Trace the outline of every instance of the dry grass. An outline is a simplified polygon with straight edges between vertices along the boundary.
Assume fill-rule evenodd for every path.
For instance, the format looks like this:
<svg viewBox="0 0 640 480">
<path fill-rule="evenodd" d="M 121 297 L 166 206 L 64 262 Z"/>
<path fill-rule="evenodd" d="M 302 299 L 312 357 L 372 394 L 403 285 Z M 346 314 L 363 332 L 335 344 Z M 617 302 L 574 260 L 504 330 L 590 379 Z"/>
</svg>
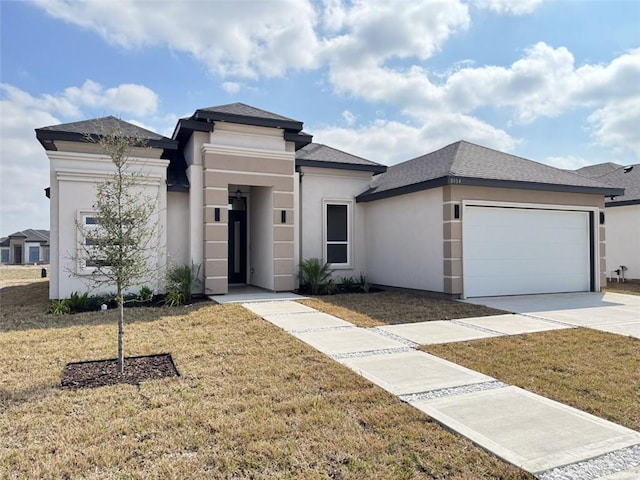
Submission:
<svg viewBox="0 0 640 480">
<path fill-rule="evenodd" d="M 340 294 L 313 298 L 300 302 L 316 309 L 339 317 L 360 327 L 370 327 L 388 324 L 400 324 L 439 320 L 445 320 L 485 316 L 502 314 L 506 312 L 479 305 L 468 304 L 450 299 L 442 294 L 389 288 L 381 292 L 366 294 Z"/>
<path fill-rule="evenodd" d="M 58 388 L 62 368 L 67 362 L 114 357 L 116 332 L 114 312 L 100 312 L 57 317 L 43 315 L 47 282 L 2 290 L 0 349 L 0 478 L 130 478 L 134 479 L 241 478 L 358 478 L 385 479 L 426 478 L 457 479 L 496 478 L 531 478 L 526 473 L 497 459 L 429 420 L 426 416 L 304 344 L 238 306 L 202 304 L 186 308 L 162 309 L 133 309 L 127 312 L 126 347 L 128 355 L 171 352 L 183 377 L 152 381 L 137 386 L 123 385 L 87 390 L 69 391 Z"/>
<path fill-rule="evenodd" d="M 626 280 L 625 282 L 607 281 L 606 291 L 614 293 L 620 293 L 636 295 L 640 295 L 640 280 Z"/>
<path fill-rule="evenodd" d="M 442 345 L 431 345 L 420 348 L 425 351 L 523 388 L 634 429 L 640 430 L 640 345 L 639 339 L 587 329 L 566 329 L 533 334 L 497 338 Z"/>
</svg>

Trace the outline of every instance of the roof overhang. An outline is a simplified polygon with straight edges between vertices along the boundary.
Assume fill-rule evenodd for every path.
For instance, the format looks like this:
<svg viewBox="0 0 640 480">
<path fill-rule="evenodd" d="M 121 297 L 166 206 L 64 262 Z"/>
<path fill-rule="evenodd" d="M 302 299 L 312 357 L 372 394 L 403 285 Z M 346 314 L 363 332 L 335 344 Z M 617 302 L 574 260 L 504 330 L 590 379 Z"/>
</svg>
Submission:
<svg viewBox="0 0 640 480">
<path fill-rule="evenodd" d="M 300 133 L 295 132 L 285 131 L 284 134 L 284 141 L 291 141 L 295 143 L 295 150 L 297 151 L 307 145 L 313 142 L 313 136 L 304 132 L 298 132 Z"/>
<path fill-rule="evenodd" d="M 445 176 L 417 183 L 391 189 L 379 192 L 372 190 L 365 192 L 356 197 L 356 202 L 367 202 L 406 194 L 449 185 L 477 186 L 495 188 L 503 188 L 540 191 L 589 194 L 608 196 L 622 196 L 625 189 L 609 187 L 596 187 L 528 182 L 504 180 L 475 178 L 471 177 Z"/>
<path fill-rule="evenodd" d="M 253 116 L 241 115 L 223 112 L 203 110 L 196 110 L 192 118 L 195 120 L 216 121 L 225 122 L 264 127 L 279 128 L 296 132 L 300 132 L 303 127 L 303 123 L 298 121 L 281 119 L 255 117 Z"/>
<path fill-rule="evenodd" d="M 614 207 L 623 206 L 640 205 L 640 199 L 632 199 L 634 200 L 629 200 L 617 201 L 613 200 L 611 201 L 605 202 L 605 207 Z"/>
<path fill-rule="evenodd" d="M 172 136 L 172 138 L 182 144 L 186 143 L 191 135 L 195 131 L 208 132 L 212 132 L 214 128 L 212 123 L 194 120 L 188 118 L 184 118 L 178 120 Z"/>
<path fill-rule="evenodd" d="M 40 129 L 36 129 L 36 136 L 39 141 L 45 150 L 58 151 L 54 141 L 65 141 L 86 143 L 97 142 L 100 140 L 100 136 L 96 134 L 84 134 L 80 133 Z M 144 142 L 143 146 L 160 149 L 164 149 L 173 150 L 177 149 L 178 145 L 176 141 L 171 139 L 149 139 Z"/>
</svg>

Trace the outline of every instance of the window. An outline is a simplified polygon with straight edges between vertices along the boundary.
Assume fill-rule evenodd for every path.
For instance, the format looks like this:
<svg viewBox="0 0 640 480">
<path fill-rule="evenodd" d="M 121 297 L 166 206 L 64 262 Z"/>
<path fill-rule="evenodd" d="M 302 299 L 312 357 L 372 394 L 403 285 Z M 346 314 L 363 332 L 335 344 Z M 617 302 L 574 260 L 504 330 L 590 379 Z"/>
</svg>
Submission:
<svg viewBox="0 0 640 480">
<path fill-rule="evenodd" d="M 31 263 L 35 263 L 39 262 L 39 247 L 37 246 L 30 246 L 29 249 L 29 262 Z"/>
<path fill-rule="evenodd" d="M 0 251 L 0 256 L 1 254 L 0 261 L 3 263 L 8 264 L 9 262 L 9 252 L 10 252 L 8 248 L 2 248 Z"/>
<path fill-rule="evenodd" d="M 350 207 L 350 203 L 325 202 L 325 256 L 326 262 L 336 266 L 349 266 L 351 261 L 350 256 Z"/>
<path fill-rule="evenodd" d="M 100 223 L 97 217 L 92 213 L 81 213 L 80 215 L 82 230 L 79 234 L 79 250 L 78 248 L 79 269 L 87 272 L 91 272 L 97 267 L 104 267 L 109 265 L 106 262 L 98 258 L 88 259 L 87 256 L 93 249 L 91 247 L 95 246 L 98 240 L 97 236 Z"/>
</svg>

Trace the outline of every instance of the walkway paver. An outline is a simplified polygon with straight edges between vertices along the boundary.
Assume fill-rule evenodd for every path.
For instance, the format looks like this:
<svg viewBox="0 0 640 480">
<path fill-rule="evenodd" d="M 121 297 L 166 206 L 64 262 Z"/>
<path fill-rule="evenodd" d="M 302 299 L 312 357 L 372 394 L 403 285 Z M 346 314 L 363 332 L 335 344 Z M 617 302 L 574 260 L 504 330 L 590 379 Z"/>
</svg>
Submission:
<svg viewBox="0 0 640 480">
<path fill-rule="evenodd" d="M 587 479 L 627 480 L 638 477 L 640 465 L 640 433 L 524 390 L 501 383 L 493 378 L 412 348 L 418 344 L 439 343 L 563 328 L 557 321 L 518 315 L 507 315 L 447 321 L 385 326 L 368 329 L 358 328 L 341 319 L 289 301 L 245 304 L 247 308 L 348 367 L 443 424 L 507 461 L 535 474 L 541 480 Z"/>
<path fill-rule="evenodd" d="M 501 315 L 462 319 L 455 322 L 460 325 L 470 325 L 487 329 L 507 335 L 514 335 L 539 332 L 551 330 L 571 328 L 570 326 L 541 319 L 528 317 L 521 315 L 510 314 L 508 315 Z"/>
<path fill-rule="evenodd" d="M 421 345 L 456 342 L 499 336 L 497 332 L 489 332 L 467 326 L 460 325 L 449 321 L 432 321 L 415 323 L 384 326 L 378 327 L 381 330 L 389 332 L 407 339 Z"/>
<path fill-rule="evenodd" d="M 379 386 L 396 395 L 430 391 L 491 381 L 492 378 L 432 355 L 418 351 L 413 351 L 392 354 L 342 359 L 342 363 Z"/>
<path fill-rule="evenodd" d="M 417 408 L 504 459 L 532 473 L 544 471 L 561 465 L 565 465 L 640 443 L 640 433 L 513 386 L 504 388 L 411 403 Z"/>
<path fill-rule="evenodd" d="M 293 313 L 285 315 L 279 314 L 265 315 L 263 318 L 285 330 L 290 332 L 303 330 L 314 329 L 338 327 L 354 327 L 350 323 L 331 315 L 317 311 L 306 313 Z"/>
<path fill-rule="evenodd" d="M 292 332 L 293 335 L 324 353 L 335 358 L 344 356 L 346 354 L 376 351 L 403 351 L 409 349 L 405 344 L 397 341 L 377 334 L 368 330 L 354 327 L 346 329 L 323 329 L 314 331 Z"/>
</svg>

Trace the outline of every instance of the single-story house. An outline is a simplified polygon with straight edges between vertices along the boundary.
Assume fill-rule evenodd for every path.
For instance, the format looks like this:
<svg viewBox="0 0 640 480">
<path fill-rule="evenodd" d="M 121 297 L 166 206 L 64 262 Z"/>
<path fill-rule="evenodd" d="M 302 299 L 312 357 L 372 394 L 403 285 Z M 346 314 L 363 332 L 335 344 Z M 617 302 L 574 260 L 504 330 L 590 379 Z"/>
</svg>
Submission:
<svg viewBox="0 0 640 480">
<path fill-rule="evenodd" d="M 178 121 L 171 139 L 111 117 L 40 128 L 35 131 L 50 160 L 51 238 L 51 298 L 60 298 L 82 288 L 83 265 L 72 262 L 78 241 L 77 223 L 91 218 L 96 181 L 111 171 L 111 162 L 88 138 L 116 125 L 147 140 L 149 148 L 133 151 L 131 161 L 148 176 L 145 188 L 157 198 L 162 246 L 156 256 L 159 272 L 171 263 L 201 265 L 205 293 L 224 295 L 232 284 L 248 284 L 274 291 L 294 290 L 298 282 L 298 266 L 302 259 L 317 257 L 331 264 L 336 278 L 364 274 L 376 284 L 442 292 L 459 297 L 600 290 L 606 276 L 603 215 L 606 197 L 623 195 L 624 190 L 587 177 L 463 141 L 391 167 L 314 142 L 299 121 L 239 103 L 195 110 L 194 114 Z M 155 290 L 163 289 L 160 276 Z"/>
<path fill-rule="evenodd" d="M 29 229 L 13 233 L 7 237 L 0 238 L 0 263 L 5 264 L 20 264 L 49 263 L 50 250 L 49 247 L 49 231 L 38 229 Z"/>
<path fill-rule="evenodd" d="M 580 168 L 577 172 L 590 178 L 624 189 L 624 195 L 612 195 L 606 198 L 605 203 L 606 218 L 605 222 L 606 238 L 606 269 L 611 278 L 616 278 L 615 271 L 625 267 L 624 277 L 628 279 L 640 279 L 640 164 L 630 165 L 621 165 L 614 163 L 604 163 Z"/>
</svg>

